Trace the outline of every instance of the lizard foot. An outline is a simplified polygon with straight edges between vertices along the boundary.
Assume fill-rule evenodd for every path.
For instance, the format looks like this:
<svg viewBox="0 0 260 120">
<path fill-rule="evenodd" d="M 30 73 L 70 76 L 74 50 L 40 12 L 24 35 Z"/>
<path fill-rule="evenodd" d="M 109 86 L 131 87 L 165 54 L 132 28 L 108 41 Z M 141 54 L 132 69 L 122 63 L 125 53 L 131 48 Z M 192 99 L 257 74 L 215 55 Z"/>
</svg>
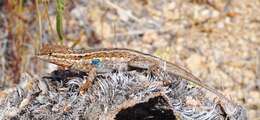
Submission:
<svg viewBox="0 0 260 120">
<path fill-rule="evenodd" d="M 80 86 L 80 91 L 79 91 L 81 96 L 85 94 L 85 93 L 92 85 L 92 80 L 84 80 L 83 84 Z"/>
</svg>

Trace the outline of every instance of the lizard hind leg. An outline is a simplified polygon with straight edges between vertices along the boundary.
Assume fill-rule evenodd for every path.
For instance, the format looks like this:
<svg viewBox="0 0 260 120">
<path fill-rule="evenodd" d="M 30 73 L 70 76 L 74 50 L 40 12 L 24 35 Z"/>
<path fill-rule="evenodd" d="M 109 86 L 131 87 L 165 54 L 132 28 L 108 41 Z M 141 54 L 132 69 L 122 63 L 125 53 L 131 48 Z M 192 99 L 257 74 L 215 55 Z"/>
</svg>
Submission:
<svg viewBox="0 0 260 120">
<path fill-rule="evenodd" d="M 84 75 L 83 79 L 84 80 L 81 86 L 80 87 L 80 95 L 82 95 L 91 87 L 96 76 L 96 70 L 95 66 L 94 66 L 90 64 L 74 64 L 69 68 L 79 70 L 84 72 L 89 75 L 87 77 L 85 76 Z"/>
<path fill-rule="evenodd" d="M 162 73 L 161 75 L 163 69 L 162 68 L 158 62 L 157 61 L 153 61 L 143 58 L 137 57 L 133 59 L 128 62 L 128 64 L 130 67 L 134 67 L 137 68 L 146 69 L 148 73 L 148 75 L 152 76 L 153 77 L 160 78 L 162 77 Z"/>
<path fill-rule="evenodd" d="M 172 84 L 172 80 L 170 79 L 169 79 L 168 75 L 167 75 L 165 70 L 158 64 L 155 64 L 151 65 L 148 69 L 148 73 L 152 78 L 153 76 L 155 80 L 157 80 L 161 81 L 163 86 L 168 86 Z"/>
<path fill-rule="evenodd" d="M 163 72 L 161 67 L 157 64 L 155 64 L 151 65 L 148 69 L 148 73 L 155 77 L 160 79 L 164 79 L 163 76 L 162 72 L 163 74 Z"/>
</svg>

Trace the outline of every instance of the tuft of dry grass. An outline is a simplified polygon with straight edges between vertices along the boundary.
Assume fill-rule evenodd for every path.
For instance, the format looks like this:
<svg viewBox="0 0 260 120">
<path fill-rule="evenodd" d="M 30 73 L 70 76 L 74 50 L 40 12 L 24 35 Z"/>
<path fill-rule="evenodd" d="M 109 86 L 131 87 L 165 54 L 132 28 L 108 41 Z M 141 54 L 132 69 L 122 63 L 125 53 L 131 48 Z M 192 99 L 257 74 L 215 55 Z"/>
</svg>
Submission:
<svg viewBox="0 0 260 120">
<path fill-rule="evenodd" d="M 28 74 L 23 75 L 24 82 L 20 83 L 14 91 L 5 91 L 7 95 L 0 97 L 0 119 L 53 119 L 104 119 L 108 120 L 113 119 L 119 120 L 152 119 L 163 119 L 167 120 L 176 119 L 222 119 L 226 118 L 231 120 L 246 119 L 246 111 L 242 106 L 238 105 L 233 106 L 232 103 L 223 103 L 221 98 L 217 99 L 209 92 L 196 87 L 189 87 L 188 82 L 175 76 L 167 77 L 171 84 L 165 84 L 164 79 L 166 78 L 153 77 L 144 71 L 137 72 L 136 70 L 131 71 L 108 73 L 100 73 L 96 78 L 92 87 L 82 96 L 79 95 L 79 87 L 83 80 L 83 76 L 87 75 L 83 72 L 72 70 L 56 70 L 50 74 L 39 77 Z"/>
</svg>

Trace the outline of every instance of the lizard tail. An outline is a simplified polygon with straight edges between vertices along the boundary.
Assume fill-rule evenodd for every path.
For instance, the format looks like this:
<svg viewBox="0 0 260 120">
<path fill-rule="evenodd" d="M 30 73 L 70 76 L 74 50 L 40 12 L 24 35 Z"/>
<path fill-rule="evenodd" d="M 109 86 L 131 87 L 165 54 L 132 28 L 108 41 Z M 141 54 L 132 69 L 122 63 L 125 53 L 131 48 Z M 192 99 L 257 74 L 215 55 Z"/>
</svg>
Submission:
<svg viewBox="0 0 260 120">
<path fill-rule="evenodd" d="M 165 66 L 167 68 L 164 68 L 168 74 L 176 75 L 181 77 L 182 78 L 204 88 L 215 94 L 219 97 L 224 99 L 226 101 L 230 103 L 234 104 L 234 102 L 230 100 L 225 96 L 216 90 L 210 87 L 204 83 L 203 82 L 203 81 L 199 79 L 199 78 L 195 76 L 187 70 L 184 68 L 178 66 L 172 63 L 167 62 Z"/>
</svg>

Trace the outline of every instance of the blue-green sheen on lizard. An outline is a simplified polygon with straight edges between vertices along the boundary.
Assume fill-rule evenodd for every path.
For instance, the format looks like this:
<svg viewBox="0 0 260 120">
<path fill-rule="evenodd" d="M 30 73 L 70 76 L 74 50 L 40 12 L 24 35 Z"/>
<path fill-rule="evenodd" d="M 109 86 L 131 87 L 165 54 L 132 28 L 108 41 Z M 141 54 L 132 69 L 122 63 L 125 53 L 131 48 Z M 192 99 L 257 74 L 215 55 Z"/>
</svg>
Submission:
<svg viewBox="0 0 260 120">
<path fill-rule="evenodd" d="M 122 48 L 104 48 L 100 49 L 82 50 L 74 50 L 64 46 L 54 45 L 44 45 L 37 56 L 39 58 L 48 62 L 64 67 L 72 68 L 84 71 L 88 74 L 88 78 L 89 80 L 84 83 L 81 87 L 81 94 L 83 94 L 88 88 L 92 86 L 92 81 L 95 77 L 97 72 L 109 70 L 114 69 L 120 69 L 122 68 L 117 68 L 123 64 L 127 67 L 128 66 L 146 69 L 150 69 L 154 74 L 158 74 L 162 70 L 167 73 L 175 75 L 185 79 L 199 86 L 201 86 L 210 91 L 214 93 L 218 96 L 230 102 L 232 102 L 223 95 L 212 88 L 208 86 L 199 79 L 189 72 L 183 68 L 152 55 L 143 53 L 138 51 Z"/>
</svg>

